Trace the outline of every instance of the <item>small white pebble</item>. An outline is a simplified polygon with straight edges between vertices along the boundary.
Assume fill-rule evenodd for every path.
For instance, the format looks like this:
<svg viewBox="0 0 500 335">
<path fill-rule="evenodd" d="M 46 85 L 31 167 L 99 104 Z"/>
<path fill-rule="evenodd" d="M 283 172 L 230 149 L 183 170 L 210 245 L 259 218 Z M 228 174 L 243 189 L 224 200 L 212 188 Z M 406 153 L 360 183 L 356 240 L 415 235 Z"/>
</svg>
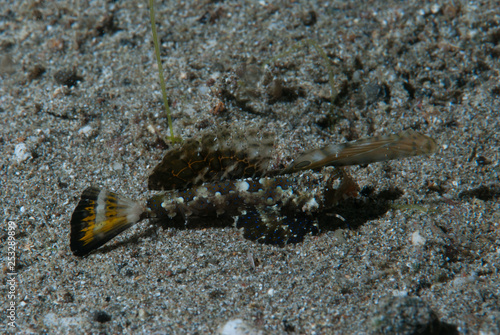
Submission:
<svg viewBox="0 0 500 335">
<path fill-rule="evenodd" d="M 223 335 L 262 335 L 263 332 L 251 327 L 241 319 L 233 319 L 235 320 L 230 320 L 219 329 L 218 334 Z"/>
<path fill-rule="evenodd" d="M 146 125 L 148 126 L 146 127 L 148 131 L 152 134 L 156 134 L 156 130 L 153 125 L 149 124 L 150 125 Z"/>
<path fill-rule="evenodd" d="M 23 162 L 28 159 L 32 157 L 25 144 L 24 143 L 20 143 L 15 146 L 14 155 L 14 159 L 19 163 Z"/>
<path fill-rule="evenodd" d="M 87 125 L 85 126 L 80 129 L 79 129 L 78 133 L 80 134 L 84 134 L 86 136 L 90 135 L 90 134 L 92 131 L 92 127 L 89 125 Z"/>
<path fill-rule="evenodd" d="M 414 232 L 413 232 L 411 236 L 411 243 L 416 246 L 422 246 L 426 243 L 426 239 L 421 235 L 420 234 L 418 230 Z"/>
<path fill-rule="evenodd" d="M 440 10 L 441 9 L 440 5 L 436 4 L 435 4 L 431 6 L 431 11 L 433 14 L 437 14 Z"/>
<path fill-rule="evenodd" d="M 67 86 L 61 86 L 54 90 L 52 97 L 55 98 L 59 96 L 64 96 L 69 95 L 71 91 L 70 90 Z"/>
<path fill-rule="evenodd" d="M 141 319 L 146 319 L 148 317 L 148 313 L 143 309 L 141 309 L 143 308 L 139 309 L 138 313 L 138 317 Z"/>
<path fill-rule="evenodd" d="M 115 162 L 112 167 L 113 169 L 113 170 L 117 171 L 118 170 L 122 170 L 123 168 L 123 164 L 119 163 L 120 162 Z"/>
<path fill-rule="evenodd" d="M 467 283 L 468 281 L 466 277 L 460 277 L 458 278 L 457 278 L 452 281 L 454 287 L 455 286 L 460 286 Z"/>
<path fill-rule="evenodd" d="M 460 286 L 477 281 L 478 277 L 476 272 L 472 272 L 471 275 L 465 277 L 461 277 L 455 278 L 452 282 L 453 286 L 458 287 L 456 286 Z"/>
<path fill-rule="evenodd" d="M 205 85 L 200 85 L 198 88 L 199 95 L 200 94 L 205 95 L 203 94 L 208 94 L 210 93 L 210 89 Z"/>
<path fill-rule="evenodd" d="M 408 296 L 408 292 L 403 290 L 393 290 L 393 296 L 400 297 L 404 297 Z"/>
</svg>

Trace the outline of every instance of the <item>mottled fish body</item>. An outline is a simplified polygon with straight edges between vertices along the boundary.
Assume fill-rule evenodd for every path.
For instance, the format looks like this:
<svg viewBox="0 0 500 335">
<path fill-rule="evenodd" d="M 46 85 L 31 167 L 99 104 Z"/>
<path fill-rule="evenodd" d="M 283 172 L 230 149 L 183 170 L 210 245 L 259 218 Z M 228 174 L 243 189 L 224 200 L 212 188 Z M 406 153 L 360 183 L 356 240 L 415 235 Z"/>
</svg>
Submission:
<svg viewBox="0 0 500 335">
<path fill-rule="evenodd" d="M 235 228 L 242 228 L 246 237 L 257 241 L 279 245 L 302 240 L 305 234 L 317 232 L 316 214 L 335 206 L 342 198 L 355 195 L 357 191 L 357 186 L 343 170 L 336 169 L 326 177 L 322 174 L 311 172 L 296 173 L 288 176 L 249 178 L 237 180 L 230 180 L 202 185 L 191 189 L 165 192 L 152 197 L 147 203 L 147 207 L 153 216 L 161 220 L 166 220 L 181 217 L 188 228 L 192 219 L 224 217 L 233 217 Z M 307 229 L 305 222 L 301 220 L 304 227 L 296 229 L 295 224 L 299 218 L 308 218 Z M 271 235 L 268 233 L 276 230 L 280 230 Z"/>
<path fill-rule="evenodd" d="M 323 195 L 327 182 L 321 174 L 307 172 L 290 176 L 266 177 L 254 179 L 250 178 L 235 180 L 229 180 L 212 183 L 206 183 L 199 186 L 184 190 L 171 191 L 159 194 L 151 198 L 148 202 L 148 208 L 159 217 L 168 217 L 172 218 L 179 215 L 187 219 L 192 216 L 197 217 L 220 215 L 236 216 L 250 208 L 255 208 L 279 205 L 285 207 L 296 207 L 299 211 L 302 207 L 307 212 L 323 209 L 324 200 Z M 316 203 L 311 208 L 307 208 L 307 203 Z"/>
<path fill-rule="evenodd" d="M 365 139 L 354 142 L 330 145 L 322 148 L 306 151 L 283 170 L 269 170 L 269 164 L 272 154 L 273 143 L 268 136 L 255 132 L 248 136 L 234 135 L 224 131 L 216 134 L 205 134 L 198 139 L 186 141 L 183 146 L 168 151 L 160 164 L 153 171 L 147 184 L 151 190 L 164 190 L 150 198 L 145 205 L 113 192 L 90 187 L 84 191 L 71 219 L 71 249 L 76 256 L 84 256 L 143 219 L 152 218 L 168 223 L 181 220 L 188 229 L 195 220 L 233 218 L 235 228 L 241 228 L 246 238 L 265 243 L 282 245 L 301 241 L 306 234 L 318 233 L 317 215 L 337 205 L 343 198 L 356 196 L 358 187 L 349 175 L 340 168 L 329 168 L 321 173 L 310 171 L 327 166 L 339 166 L 361 164 L 432 153 L 438 147 L 433 139 L 413 131 L 408 131 L 395 135 Z"/>
</svg>

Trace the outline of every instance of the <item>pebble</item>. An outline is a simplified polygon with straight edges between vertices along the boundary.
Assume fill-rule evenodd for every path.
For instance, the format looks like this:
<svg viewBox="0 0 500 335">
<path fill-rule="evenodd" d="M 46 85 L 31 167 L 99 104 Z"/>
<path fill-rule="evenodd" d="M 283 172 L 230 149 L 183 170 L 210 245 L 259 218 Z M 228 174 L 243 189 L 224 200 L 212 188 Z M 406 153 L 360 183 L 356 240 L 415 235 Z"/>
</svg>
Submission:
<svg viewBox="0 0 500 335">
<path fill-rule="evenodd" d="M 90 135 L 93 129 L 90 125 L 87 125 L 79 129 L 78 133 L 81 134 L 83 134 L 87 136 Z"/>
<path fill-rule="evenodd" d="M 14 158 L 17 162 L 18 163 L 24 162 L 25 161 L 32 157 L 30 152 L 28 151 L 27 147 L 24 143 L 20 143 L 15 146 L 14 154 Z"/>
<path fill-rule="evenodd" d="M 218 334 L 221 335 L 262 335 L 263 332 L 254 328 L 250 326 L 241 319 L 234 319 L 230 320 L 219 329 Z"/>
<path fill-rule="evenodd" d="M 43 319 L 43 324 L 47 327 L 53 329 L 57 329 L 61 331 L 64 329 L 68 330 L 68 328 L 77 326 L 79 327 L 84 324 L 84 319 L 80 317 L 60 317 L 53 313 L 47 313 Z"/>
<path fill-rule="evenodd" d="M 426 241 L 426 240 L 421 234 L 420 236 L 420 232 L 418 230 L 414 232 L 413 232 L 411 236 L 411 241 L 413 245 L 417 246 L 421 246 L 425 245 Z"/>
</svg>

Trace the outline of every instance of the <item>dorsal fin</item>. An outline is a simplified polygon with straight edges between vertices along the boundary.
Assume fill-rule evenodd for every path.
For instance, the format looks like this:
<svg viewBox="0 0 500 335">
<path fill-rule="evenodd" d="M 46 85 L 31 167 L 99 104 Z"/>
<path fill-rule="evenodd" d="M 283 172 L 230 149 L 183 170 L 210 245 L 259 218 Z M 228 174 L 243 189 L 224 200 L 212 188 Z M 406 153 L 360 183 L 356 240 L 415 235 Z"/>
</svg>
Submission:
<svg viewBox="0 0 500 335">
<path fill-rule="evenodd" d="M 343 166 L 365 164 L 432 153 L 438 149 L 435 140 L 410 129 L 401 133 L 385 136 L 374 137 L 361 139 L 357 141 L 338 144 L 333 144 L 320 148 L 306 151 L 294 160 L 282 173 L 291 173 L 302 170 L 317 169 L 326 166 Z"/>
<path fill-rule="evenodd" d="M 243 132 L 230 132 L 227 128 L 215 133 L 205 133 L 199 138 L 186 140 L 181 146 L 168 151 L 161 162 L 155 167 L 148 179 L 148 189 L 153 190 L 164 190 L 183 189 L 209 182 L 231 179 L 262 176 L 267 172 L 273 152 L 273 137 L 268 133 L 263 133 L 256 129 Z"/>
</svg>

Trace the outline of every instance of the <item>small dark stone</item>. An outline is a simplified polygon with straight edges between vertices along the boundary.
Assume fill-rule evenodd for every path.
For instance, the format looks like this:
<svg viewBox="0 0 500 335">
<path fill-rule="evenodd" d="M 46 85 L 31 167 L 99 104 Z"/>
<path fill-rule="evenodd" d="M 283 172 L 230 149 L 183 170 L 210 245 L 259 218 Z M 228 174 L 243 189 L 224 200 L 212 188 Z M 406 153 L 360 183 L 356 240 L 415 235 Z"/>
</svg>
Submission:
<svg viewBox="0 0 500 335">
<path fill-rule="evenodd" d="M 295 326 L 285 319 L 283 321 L 283 325 L 285 332 L 290 333 L 290 332 L 293 333 L 295 332 Z"/>
<path fill-rule="evenodd" d="M 202 24 L 206 24 L 210 19 L 210 12 L 208 11 L 206 11 L 202 16 L 197 19 L 198 22 Z"/>
<path fill-rule="evenodd" d="M 225 292 L 221 290 L 217 289 L 214 289 L 216 290 L 212 290 L 209 294 L 209 297 L 212 299 L 216 299 L 223 298 L 225 296 Z"/>
<path fill-rule="evenodd" d="M 476 160 L 476 164 L 479 166 L 483 166 L 491 164 L 491 161 L 485 157 L 483 156 L 478 156 Z"/>
<path fill-rule="evenodd" d="M 111 316 L 107 313 L 103 311 L 95 311 L 93 315 L 93 320 L 99 322 L 99 323 L 103 323 L 111 321 Z"/>
<path fill-rule="evenodd" d="M 32 81 L 32 80 L 40 78 L 46 71 L 45 67 L 44 67 L 40 65 L 36 65 L 29 71 L 28 76 L 28 81 Z"/>
<path fill-rule="evenodd" d="M 208 119 L 203 119 L 201 120 L 195 124 L 196 128 L 202 130 L 200 129 L 204 129 L 208 127 L 212 124 L 212 121 Z M 217 115 L 220 113 L 215 112 L 215 108 L 213 112 L 211 112 L 215 115 Z"/>
<path fill-rule="evenodd" d="M 132 82 L 129 78 L 124 78 L 122 81 L 122 86 L 130 86 Z"/>
<path fill-rule="evenodd" d="M 308 11 L 302 15 L 301 19 L 303 24 L 306 26 L 310 26 L 314 25 L 317 21 L 317 15 L 315 11 L 314 10 L 310 10 Z"/>
<path fill-rule="evenodd" d="M 15 21 L 16 19 L 16 12 L 15 12 L 10 9 L 9 9 L 2 13 L 2 19 L 6 20 L 7 21 Z"/>
<path fill-rule="evenodd" d="M 41 112 L 43 108 L 42 104 L 41 104 L 37 102 L 35 102 L 33 106 L 36 113 L 37 113 Z"/>
<path fill-rule="evenodd" d="M 58 84 L 63 85 L 70 87 L 75 86 L 78 82 L 83 80 L 83 77 L 79 76 L 76 72 L 74 68 L 70 70 L 66 69 L 65 70 L 61 70 L 57 71 L 54 75 L 55 80 Z"/>
<path fill-rule="evenodd" d="M 133 39 L 125 38 L 121 38 L 119 42 L 120 45 L 122 46 L 126 46 L 131 48 L 135 48 L 137 45 L 137 44 Z"/>
<path fill-rule="evenodd" d="M 458 128 L 460 125 L 457 120 L 453 119 L 451 119 L 447 121 L 443 124 L 445 127 L 452 128 Z"/>
<path fill-rule="evenodd" d="M 112 15 L 107 15 L 103 17 L 96 27 L 97 34 L 98 36 L 102 36 L 105 34 L 112 34 L 120 30 L 116 21 L 114 13 L 110 14 Z"/>
<path fill-rule="evenodd" d="M 415 98 L 416 89 L 415 88 L 412 84 L 408 82 L 404 82 L 403 84 L 403 88 L 408 92 L 409 98 L 411 100 Z"/>
<path fill-rule="evenodd" d="M 300 89 L 293 87 L 284 86 L 283 80 L 276 79 L 269 85 L 268 92 L 270 98 L 269 100 L 271 104 L 278 101 L 287 102 L 291 102 L 295 101 L 298 97 L 303 95 L 305 93 L 300 91 Z"/>
<path fill-rule="evenodd" d="M 493 87 L 491 91 L 492 95 L 496 96 L 500 95 L 500 86 L 496 86 L 494 87 Z"/>
<path fill-rule="evenodd" d="M 73 296 L 70 292 L 66 292 L 66 294 L 65 292 L 62 298 L 63 302 L 68 303 L 70 303 L 74 302 L 74 298 Z"/>
<path fill-rule="evenodd" d="M 0 50 L 4 51 L 4 52 L 12 50 L 14 48 L 15 44 L 13 41 L 7 40 L 3 40 L 5 41 L 0 41 Z"/>
<path fill-rule="evenodd" d="M 43 19 L 43 15 L 41 11 L 38 9 L 33 9 L 32 13 L 31 11 L 32 18 L 39 21 Z"/>
<path fill-rule="evenodd" d="M 38 158 L 39 156 L 40 158 L 40 155 L 37 151 L 33 150 L 31 152 L 32 159 L 34 160 Z"/>
<path fill-rule="evenodd" d="M 276 101 L 282 98 L 283 94 L 283 90 L 284 90 L 282 81 L 280 80 L 274 80 L 270 86 L 268 92 L 270 96 L 272 101 Z"/>
<path fill-rule="evenodd" d="M 210 23 L 211 24 L 215 23 L 216 21 L 224 15 L 224 9 L 221 7 L 219 7 L 214 10 L 206 11 L 197 21 L 202 24 Z"/>
<path fill-rule="evenodd" d="M 368 105 L 372 104 L 381 100 L 385 101 L 387 103 L 390 99 L 390 91 L 388 86 L 386 85 L 375 83 L 370 83 L 365 86 L 363 90 L 365 95 L 366 103 Z"/>
<path fill-rule="evenodd" d="M 131 270 L 129 269 L 125 271 L 124 276 L 128 277 L 132 277 L 134 276 L 134 272 Z"/>
<path fill-rule="evenodd" d="M 493 58 L 497 58 L 500 57 L 500 45 L 498 45 L 493 48 L 491 48 L 489 54 L 490 52 L 490 54 Z"/>
<path fill-rule="evenodd" d="M 496 45 L 500 43 L 500 29 L 493 29 L 489 31 L 488 35 L 488 39 L 492 44 Z"/>
<path fill-rule="evenodd" d="M 429 182 L 427 188 L 429 192 L 435 192 L 441 195 L 445 193 L 446 193 L 446 189 L 440 184 L 430 183 Z"/>
<path fill-rule="evenodd" d="M 60 180 L 59 179 L 58 186 L 62 189 L 64 189 L 68 187 L 69 185 L 69 184 Z"/>
</svg>

